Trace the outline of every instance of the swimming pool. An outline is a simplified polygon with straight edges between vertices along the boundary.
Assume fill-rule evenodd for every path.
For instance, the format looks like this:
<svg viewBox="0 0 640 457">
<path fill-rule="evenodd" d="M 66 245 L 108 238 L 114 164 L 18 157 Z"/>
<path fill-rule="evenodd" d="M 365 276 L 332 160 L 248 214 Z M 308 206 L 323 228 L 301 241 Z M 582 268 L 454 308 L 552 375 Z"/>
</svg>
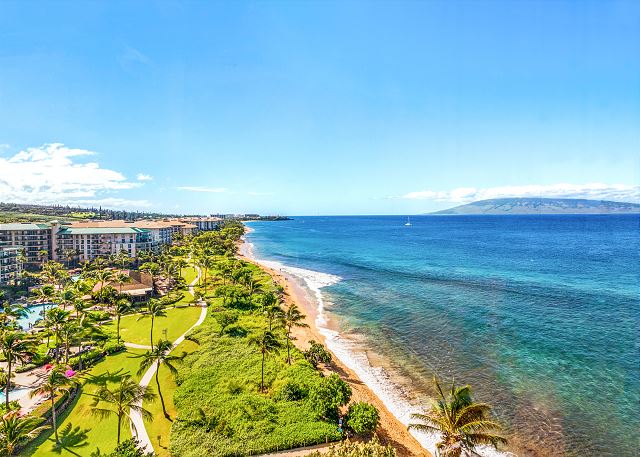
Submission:
<svg viewBox="0 0 640 457">
<path fill-rule="evenodd" d="M 44 303 L 30 306 L 26 308 L 28 314 L 24 317 L 17 320 L 18 325 L 22 328 L 26 330 L 30 328 L 38 321 L 43 318 L 45 311 L 54 305 L 51 303 Z"/>
</svg>

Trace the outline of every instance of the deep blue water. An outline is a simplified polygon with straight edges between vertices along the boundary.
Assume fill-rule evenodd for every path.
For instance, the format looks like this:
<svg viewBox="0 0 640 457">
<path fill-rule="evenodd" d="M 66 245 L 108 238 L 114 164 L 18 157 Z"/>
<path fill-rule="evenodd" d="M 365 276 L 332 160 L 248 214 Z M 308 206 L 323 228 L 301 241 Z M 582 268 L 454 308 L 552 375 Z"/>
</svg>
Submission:
<svg viewBox="0 0 640 457">
<path fill-rule="evenodd" d="M 411 227 L 405 227 L 406 217 L 378 217 L 299 217 L 289 222 L 251 222 L 254 231 L 249 236 L 257 256 L 289 265 L 338 275 L 344 280 L 324 290 L 333 304 L 330 309 L 347 331 L 360 333 L 402 373 L 413 378 L 413 388 L 427 390 L 432 374 L 472 385 L 478 398 L 491 402 L 501 420 L 508 425 L 513 448 L 519 455 L 638 456 L 640 388 L 640 217 L 634 216 L 413 216 Z"/>
</svg>

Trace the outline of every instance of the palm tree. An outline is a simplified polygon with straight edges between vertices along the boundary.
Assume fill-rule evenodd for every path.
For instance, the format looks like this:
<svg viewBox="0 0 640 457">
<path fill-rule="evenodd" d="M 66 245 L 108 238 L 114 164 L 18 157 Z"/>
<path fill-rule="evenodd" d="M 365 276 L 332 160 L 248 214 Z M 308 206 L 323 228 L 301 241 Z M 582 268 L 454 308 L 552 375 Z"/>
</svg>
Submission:
<svg viewBox="0 0 640 457">
<path fill-rule="evenodd" d="M 14 362 L 26 363 L 35 353 L 35 345 L 33 341 L 27 338 L 27 334 L 21 331 L 5 330 L 0 335 L 0 352 L 4 357 L 7 363 L 7 379 L 11 380 L 12 369 Z M 10 381 L 5 384 L 5 405 L 8 412 L 9 409 L 9 395 Z"/>
<path fill-rule="evenodd" d="M 25 317 L 29 314 L 23 305 L 17 303 L 13 303 L 8 300 L 2 302 L 0 306 L 0 323 L 2 326 L 2 328 L 6 328 L 10 326 L 17 328 L 17 320 L 21 318 Z"/>
<path fill-rule="evenodd" d="M 52 422 L 56 443 L 60 443 L 58 434 L 55 401 L 57 395 L 68 392 L 73 387 L 76 385 L 75 380 L 65 374 L 65 366 L 57 365 L 51 369 L 48 373 L 44 375 L 42 384 L 30 392 L 30 396 L 32 397 L 43 394 L 48 396 L 48 398 L 51 402 Z"/>
<path fill-rule="evenodd" d="M 151 347 L 153 351 L 153 334 L 154 322 L 156 317 L 166 317 L 165 306 L 160 300 L 154 299 L 150 299 L 147 303 L 146 309 L 141 312 L 141 316 L 137 319 L 139 320 L 147 317 L 151 317 L 150 340 Z"/>
<path fill-rule="evenodd" d="M 159 273 L 161 269 L 159 265 L 157 263 L 153 262 L 144 262 L 139 268 L 140 271 L 149 273 L 151 276 L 152 290 L 154 286 L 154 277 Z"/>
<path fill-rule="evenodd" d="M 476 447 L 482 444 L 491 445 L 497 448 L 498 444 L 506 444 L 507 440 L 502 436 L 493 434 L 494 431 L 501 431 L 501 426 L 490 417 L 491 407 L 487 404 L 474 402 L 471 397 L 471 386 L 456 387 L 454 382 L 447 394 L 444 393 L 437 379 L 433 379 L 439 397 L 425 414 L 413 414 L 412 418 L 420 423 L 411 423 L 408 428 L 422 431 L 441 434 L 441 440 L 436 445 L 437 450 L 440 457 L 460 457 L 477 456 Z"/>
<path fill-rule="evenodd" d="M 264 312 L 269 308 L 277 304 L 278 300 L 277 295 L 270 291 L 262 295 L 261 301 L 262 305 L 262 311 Z"/>
<path fill-rule="evenodd" d="M 38 251 L 38 257 L 40 260 L 43 267 L 44 265 L 44 263 L 48 256 L 49 255 L 48 250 L 43 249 L 43 250 Z"/>
<path fill-rule="evenodd" d="M 179 258 L 175 260 L 175 264 L 179 269 L 179 273 L 181 277 L 182 275 L 182 269 L 188 267 L 189 263 L 184 259 L 183 258 Z"/>
<path fill-rule="evenodd" d="M 100 284 L 100 292 L 99 290 L 100 298 L 101 303 L 102 301 L 104 285 L 108 282 L 114 279 L 114 275 L 112 270 L 105 269 L 101 269 L 94 272 L 94 277 Z"/>
<path fill-rule="evenodd" d="M 291 332 L 293 327 L 308 327 L 310 326 L 303 321 L 307 317 L 299 311 L 298 306 L 293 302 L 286 311 L 282 313 L 280 320 L 285 330 L 287 345 L 287 363 L 291 365 L 290 346 L 290 340 L 292 340 Z"/>
<path fill-rule="evenodd" d="M 175 368 L 174 363 L 182 360 L 186 356 L 186 352 L 183 352 L 181 356 L 169 355 L 174 346 L 167 340 L 159 340 L 155 347 L 151 350 L 139 356 L 141 359 L 140 366 L 137 374 L 141 375 L 157 362 L 158 366 L 155 373 L 155 379 L 164 415 L 167 419 L 171 420 L 170 416 L 166 410 L 166 409 L 160 386 L 159 379 L 160 364 L 164 364 L 170 371 L 172 375 L 176 376 L 178 372 L 176 366 Z"/>
<path fill-rule="evenodd" d="M 127 274 L 120 272 L 115 275 L 114 281 L 119 285 L 118 293 L 121 294 L 122 292 L 122 287 L 123 285 L 131 282 L 132 281 L 131 277 Z"/>
<path fill-rule="evenodd" d="M 48 426 L 39 426 L 43 419 L 32 416 L 21 416 L 18 411 L 10 411 L 0 418 L 0 455 L 4 455 L 8 457 L 14 456 L 17 448 L 23 443 L 31 440 L 38 436 Z"/>
<path fill-rule="evenodd" d="M 59 343 L 62 326 L 66 323 L 71 313 L 70 311 L 66 311 L 56 307 L 48 310 L 46 313 L 45 321 L 47 321 L 47 326 L 51 329 L 53 334 L 55 337 L 55 359 L 57 363 L 59 360 Z"/>
<path fill-rule="evenodd" d="M 118 385 L 111 389 L 105 384 L 96 392 L 92 405 L 92 413 L 103 419 L 113 415 L 117 417 L 117 444 L 120 444 L 121 434 L 121 427 L 127 419 L 131 420 L 130 411 L 138 412 L 142 415 L 143 419 L 151 420 L 153 416 L 149 411 L 143 408 L 142 401 L 151 401 L 155 399 L 155 395 L 145 387 L 141 386 L 128 375 L 125 375 L 121 377 Z M 104 403 L 105 407 L 98 407 Z"/>
<path fill-rule="evenodd" d="M 261 381 L 260 388 L 261 392 L 264 392 L 264 368 L 266 356 L 272 354 L 276 355 L 279 354 L 279 350 L 282 346 L 275 335 L 270 331 L 265 331 L 262 335 L 252 337 L 249 341 L 249 344 L 257 347 L 262 356 L 261 371 Z"/>
<path fill-rule="evenodd" d="M 275 304 L 265 309 L 265 313 L 267 317 L 269 326 L 269 331 L 273 330 L 273 322 L 281 319 L 283 312 L 279 305 Z"/>
<path fill-rule="evenodd" d="M 126 298 L 120 298 L 115 301 L 113 308 L 113 313 L 116 317 L 117 327 L 117 340 L 119 343 L 121 339 L 120 336 L 120 322 L 122 315 L 126 314 L 127 312 L 131 310 L 131 302 Z"/>
<path fill-rule="evenodd" d="M 65 311 L 68 304 L 69 306 L 77 297 L 77 292 L 72 288 L 67 287 L 60 292 L 57 296 L 57 300 L 62 306 Z"/>
</svg>

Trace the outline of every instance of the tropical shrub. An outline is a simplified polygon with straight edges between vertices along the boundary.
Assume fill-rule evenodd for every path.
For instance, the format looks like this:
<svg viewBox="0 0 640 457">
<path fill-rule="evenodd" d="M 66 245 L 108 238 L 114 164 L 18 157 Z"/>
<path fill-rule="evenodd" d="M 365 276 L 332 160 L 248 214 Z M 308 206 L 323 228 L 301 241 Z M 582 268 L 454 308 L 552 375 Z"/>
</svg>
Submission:
<svg viewBox="0 0 640 457">
<path fill-rule="evenodd" d="M 304 353 L 305 358 L 315 367 L 322 363 L 326 364 L 331 362 L 332 357 L 330 352 L 325 349 L 324 345 L 313 340 L 310 340 L 310 348 L 306 351 Z"/>
<path fill-rule="evenodd" d="M 356 433 L 361 434 L 371 433 L 374 432 L 378 425 L 380 416 L 378 411 L 375 406 L 365 402 L 357 402 L 350 405 L 346 417 L 346 425 Z"/>
<path fill-rule="evenodd" d="M 381 445 L 375 437 L 371 442 L 365 443 L 356 443 L 344 442 L 336 446 L 330 448 L 329 452 L 324 453 L 315 452 L 309 455 L 309 457 L 397 457 L 396 451 L 392 447 Z"/>
<path fill-rule="evenodd" d="M 340 407 L 348 403 L 352 393 L 349 385 L 340 378 L 337 374 L 334 373 L 329 376 L 321 379 L 311 387 L 308 399 L 311 407 L 318 417 L 326 420 L 337 421 Z"/>
</svg>

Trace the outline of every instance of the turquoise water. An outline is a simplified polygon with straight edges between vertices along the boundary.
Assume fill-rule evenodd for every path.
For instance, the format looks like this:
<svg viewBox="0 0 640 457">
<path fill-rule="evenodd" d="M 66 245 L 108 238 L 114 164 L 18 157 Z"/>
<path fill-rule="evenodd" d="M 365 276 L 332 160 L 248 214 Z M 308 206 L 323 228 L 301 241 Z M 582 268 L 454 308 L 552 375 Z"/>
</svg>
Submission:
<svg viewBox="0 0 640 457">
<path fill-rule="evenodd" d="M 35 323 L 43 318 L 44 314 L 44 310 L 48 309 L 51 305 L 49 302 L 44 304 L 32 305 L 26 308 L 27 312 L 27 316 L 23 318 L 18 319 L 17 323 L 21 328 L 26 330 L 32 327 Z"/>
<path fill-rule="evenodd" d="M 614 456 L 638 456 L 640 385 L 640 224 L 639 216 L 412 216 L 412 227 L 404 227 L 404 217 L 301 217 L 289 222 L 255 222 L 248 237 L 258 258 L 278 261 L 282 264 L 339 276 L 342 280 L 322 290 L 344 333 L 364 338 L 416 392 L 427 393 L 432 374 L 472 385 L 478 398 L 491 402 L 502 422 L 508 426 L 513 451 L 519 455 Z"/>
</svg>

